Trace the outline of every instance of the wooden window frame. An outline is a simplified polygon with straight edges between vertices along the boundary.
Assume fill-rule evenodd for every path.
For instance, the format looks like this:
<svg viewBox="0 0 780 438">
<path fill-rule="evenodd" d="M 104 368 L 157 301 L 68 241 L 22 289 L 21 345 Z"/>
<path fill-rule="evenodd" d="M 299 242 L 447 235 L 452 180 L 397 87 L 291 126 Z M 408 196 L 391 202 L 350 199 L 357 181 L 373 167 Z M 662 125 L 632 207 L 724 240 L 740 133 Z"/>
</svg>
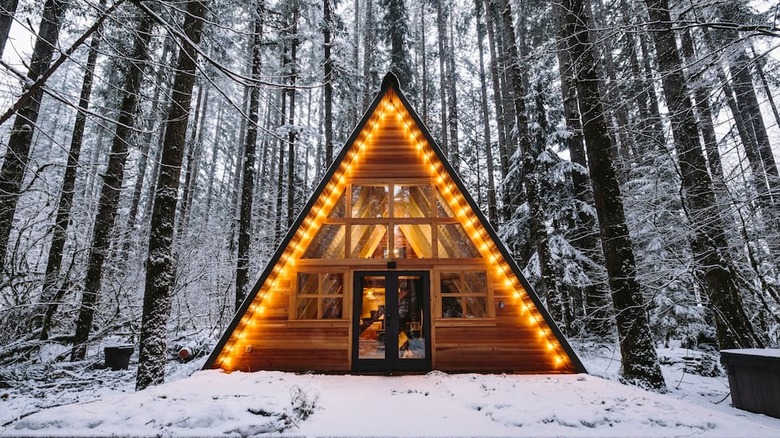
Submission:
<svg viewBox="0 0 780 438">
<path fill-rule="evenodd" d="M 489 268 L 482 266 L 462 266 L 458 267 L 454 266 L 450 267 L 437 269 L 434 276 L 436 296 L 436 303 L 435 310 L 435 319 L 438 325 L 453 323 L 458 326 L 458 323 L 467 324 L 470 322 L 487 322 L 495 320 L 495 312 L 493 304 L 493 288 Z M 483 273 L 485 277 L 485 293 L 473 293 L 469 292 L 457 293 L 444 293 L 441 288 L 442 274 L 451 274 L 449 273 L 459 274 L 461 284 L 464 284 L 464 273 Z M 467 298 L 470 297 L 485 298 L 485 310 L 486 316 L 482 317 L 469 317 L 465 316 L 465 307 L 461 300 L 462 314 L 460 317 L 447 317 L 443 316 L 443 302 L 444 298 Z"/>
<path fill-rule="evenodd" d="M 291 286 L 289 320 L 301 322 L 332 321 L 343 321 L 348 320 L 350 310 L 346 301 L 350 298 L 347 293 L 347 271 L 343 269 L 307 269 L 295 272 L 293 284 Z M 326 274 L 341 275 L 342 281 L 342 294 L 321 294 L 323 279 Z M 317 299 L 317 319 L 298 318 L 298 304 L 301 299 L 310 299 L 312 298 Z M 300 294 L 298 278 L 299 274 L 310 275 L 317 275 L 318 287 L 318 294 Z M 323 301 L 330 298 L 342 298 L 340 318 L 322 318 L 323 312 Z"/>
</svg>

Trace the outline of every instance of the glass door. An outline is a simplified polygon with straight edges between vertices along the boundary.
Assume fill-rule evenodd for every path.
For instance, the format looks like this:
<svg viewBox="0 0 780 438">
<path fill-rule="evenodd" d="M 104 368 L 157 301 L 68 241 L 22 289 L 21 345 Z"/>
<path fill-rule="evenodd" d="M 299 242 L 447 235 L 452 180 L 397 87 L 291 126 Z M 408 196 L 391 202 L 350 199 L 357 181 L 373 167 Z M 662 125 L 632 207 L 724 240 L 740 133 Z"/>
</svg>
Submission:
<svg viewBox="0 0 780 438">
<path fill-rule="evenodd" d="M 429 272 L 355 272 L 355 295 L 353 326 L 353 371 L 425 371 L 430 369 L 430 319 Z"/>
</svg>

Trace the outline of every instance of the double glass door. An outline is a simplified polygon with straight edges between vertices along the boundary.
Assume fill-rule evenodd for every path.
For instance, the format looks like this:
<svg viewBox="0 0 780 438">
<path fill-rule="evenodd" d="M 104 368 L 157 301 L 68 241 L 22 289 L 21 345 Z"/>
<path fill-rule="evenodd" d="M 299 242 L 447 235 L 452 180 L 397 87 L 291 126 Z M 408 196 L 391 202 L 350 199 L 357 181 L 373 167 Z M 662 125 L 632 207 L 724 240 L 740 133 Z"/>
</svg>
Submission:
<svg viewBox="0 0 780 438">
<path fill-rule="evenodd" d="M 379 271 L 377 272 L 355 272 L 354 284 L 353 353 L 353 370 L 358 371 L 425 371 L 430 369 L 430 312 L 429 273 L 413 271 Z"/>
</svg>

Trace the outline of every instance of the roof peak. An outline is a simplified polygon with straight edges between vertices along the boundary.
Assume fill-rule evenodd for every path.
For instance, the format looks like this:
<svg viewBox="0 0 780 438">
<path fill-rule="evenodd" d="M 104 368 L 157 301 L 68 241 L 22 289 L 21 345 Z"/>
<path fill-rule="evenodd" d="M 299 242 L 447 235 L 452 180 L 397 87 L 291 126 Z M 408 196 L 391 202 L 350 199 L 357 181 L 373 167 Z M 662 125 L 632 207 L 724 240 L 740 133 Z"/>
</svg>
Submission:
<svg viewBox="0 0 780 438">
<path fill-rule="evenodd" d="M 398 78 L 396 74 L 391 71 L 388 71 L 383 79 L 382 84 L 382 89 L 385 90 L 391 87 L 397 90 L 400 90 L 400 83 Z"/>
</svg>

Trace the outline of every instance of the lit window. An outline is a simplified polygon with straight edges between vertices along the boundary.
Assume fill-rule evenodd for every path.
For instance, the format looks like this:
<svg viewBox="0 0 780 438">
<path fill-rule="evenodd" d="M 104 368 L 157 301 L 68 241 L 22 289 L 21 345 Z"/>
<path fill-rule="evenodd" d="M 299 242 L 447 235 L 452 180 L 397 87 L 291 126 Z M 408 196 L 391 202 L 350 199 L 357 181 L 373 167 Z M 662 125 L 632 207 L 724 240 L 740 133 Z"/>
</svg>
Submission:
<svg viewBox="0 0 780 438">
<path fill-rule="evenodd" d="M 393 213 L 394 217 L 431 217 L 431 185 L 395 185 L 393 191 L 394 209 Z"/>
<path fill-rule="evenodd" d="M 487 273 L 483 271 L 466 272 L 442 272 L 440 276 L 441 308 L 443 318 L 488 318 L 487 295 Z"/>
<path fill-rule="evenodd" d="M 381 218 L 388 217 L 388 186 L 383 185 L 379 186 L 356 186 L 352 186 L 352 209 L 351 213 L 353 218 Z"/>
<path fill-rule="evenodd" d="M 336 224 L 322 224 L 311 242 L 306 249 L 303 258 L 321 259 L 339 259 L 344 258 L 345 230 L 345 226 Z"/>
<path fill-rule="evenodd" d="M 341 319 L 343 304 L 343 273 L 297 273 L 296 319 L 308 320 L 323 319 Z"/>
</svg>

